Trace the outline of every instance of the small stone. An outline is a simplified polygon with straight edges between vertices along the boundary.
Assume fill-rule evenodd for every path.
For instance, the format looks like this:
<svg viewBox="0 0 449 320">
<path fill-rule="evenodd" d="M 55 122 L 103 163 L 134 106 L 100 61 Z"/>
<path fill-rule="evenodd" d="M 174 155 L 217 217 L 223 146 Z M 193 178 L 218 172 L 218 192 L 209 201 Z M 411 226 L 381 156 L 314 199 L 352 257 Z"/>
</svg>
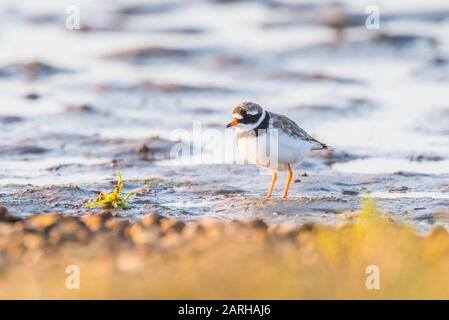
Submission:
<svg viewBox="0 0 449 320">
<path fill-rule="evenodd" d="M 120 220 L 116 219 L 107 219 L 105 223 L 105 228 L 119 234 L 120 235 L 124 235 L 126 227 L 129 226 L 129 222 L 127 221 Z"/>
<path fill-rule="evenodd" d="M 202 234 L 204 234 L 205 230 L 203 226 L 202 226 L 197 223 L 187 223 L 183 229 L 182 232 L 183 237 L 186 239 L 192 239 L 196 236 Z"/>
<path fill-rule="evenodd" d="M 90 235 L 89 229 L 78 219 L 71 217 L 64 217 L 61 221 L 50 230 L 48 235 L 48 239 L 51 244 L 56 245 L 66 242 L 71 242 L 69 241 L 85 243 L 89 239 Z"/>
<path fill-rule="evenodd" d="M 257 229 L 262 229 L 266 230 L 268 227 L 266 223 L 263 220 L 259 219 L 255 219 L 251 221 L 247 224 L 252 228 Z"/>
<path fill-rule="evenodd" d="M 212 239 L 218 239 L 222 237 L 225 229 L 225 224 L 215 219 L 207 218 L 200 221 L 201 226 L 204 228 L 205 233 L 204 234 L 208 237 Z"/>
<path fill-rule="evenodd" d="M 308 222 L 308 223 L 301 224 L 299 227 L 299 231 L 302 232 L 309 232 L 313 231 L 316 227 L 316 224 L 312 222 Z"/>
<path fill-rule="evenodd" d="M 91 231 L 95 232 L 101 229 L 104 225 L 104 220 L 102 217 L 95 215 L 90 215 L 82 218 L 82 219 L 84 223 Z"/>
<path fill-rule="evenodd" d="M 244 226 L 244 223 L 242 221 L 238 220 L 234 220 L 230 221 L 227 225 L 236 226 Z"/>
<path fill-rule="evenodd" d="M 129 236 L 134 243 L 139 245 L 150 244 L 154 244 L 158 243 L 159 239 L 160 238 L 162 234 L 160 229 L 156 227 L 152 226 L 153 227 L 145 227 L 141 224 L 139 223 L 135 223 L 128 229 Z"/>
<path fill-rule="evenodd" d="M 7 208 L 0 206 L 0 221 L 3 222 L 15 222 L 21 220 L 20 218 L 17 218 L 11 215 Z"/>
<path fill-rule="evenodd" d="M 141 154 L 145 154 L 150 152 L 152 150 L 145 144 L 142 145 L 138 147 L 137 147 L 136 151 Z"/>
<path fill-rule="evenodd" d="M 100 212 L 95 215 L 97 215 L 102 217 L 106 220 L 113 217 L 114 215 L 111 211 L 107 210 L 104 210 L 100 211 Z"/>
<path fill-rule="evenodd" d="M 160 225 L 160 223 L 161 217 L 156 213 L 152 213 L 150 214 L 145 216 L 142 221 L 142 224 L 146 227 L 158 225 Z"/>
<path fill-rule="evenodd" d="M 83 215 L 82 220 L 87 227 L 92 231 L 94 232 L 98 231 L 103 228 L 104 228 L 105 223 L 108 219 L 112 218 L 112 216 L 111 212 L 107 211 L 103 211 L 97 214 L 84 216 Z"/>
<path fill-rule="evenodd" d="M 59 220 L 61 219 L 61 215 L 57 213 L 48 213 L 50 214 L 32 216 L 26 220 L 26 225 L 25 223 L 26 228 L 42 231 L 47 230 L 52 226 Z"/>
<path fill-rule="evenodd" d="M 296 237 L 300 230 L 299 226 L 297 224 L 291 223 L 291 224 L 278 225 L 278 226 L 273 228 L 271 232 L 278 237 L 282 238 L 283 239 L 292 239 Z"/>
<path fill-rule="evenodd" d="M 181 221 L 176 219 L 161 219 L 160 223 L 161 223 L 162 230 L 165 232 L 177 232 L 177 233 L 181 232 L 185 225 L 186 224 Z"/>
</svg>

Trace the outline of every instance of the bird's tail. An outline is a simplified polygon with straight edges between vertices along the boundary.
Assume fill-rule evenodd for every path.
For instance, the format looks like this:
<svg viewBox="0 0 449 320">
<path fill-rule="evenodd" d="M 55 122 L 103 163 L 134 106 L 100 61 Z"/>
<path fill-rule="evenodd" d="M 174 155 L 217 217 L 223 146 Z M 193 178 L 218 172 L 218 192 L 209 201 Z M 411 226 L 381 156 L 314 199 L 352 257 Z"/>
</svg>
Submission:
<svg viewBox="0 0 449 320">
<path fill-rule="evenodd" d="M 316 141 L 316 143 L 312 149 L 313 150 L 323 150 L 331 148 L 331 147 L 325 144 L 318 141 Z"/>
</svg>

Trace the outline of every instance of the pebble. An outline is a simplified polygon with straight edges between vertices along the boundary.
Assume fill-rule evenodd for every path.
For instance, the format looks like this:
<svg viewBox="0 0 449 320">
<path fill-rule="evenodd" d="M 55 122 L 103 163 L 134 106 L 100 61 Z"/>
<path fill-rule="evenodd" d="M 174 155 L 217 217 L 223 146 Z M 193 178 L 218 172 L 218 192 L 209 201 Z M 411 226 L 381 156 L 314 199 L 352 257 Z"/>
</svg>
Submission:
<svg viewBox="0 0 449 320">
<path fill-rule="evenodd" d="M 300 229 L 299 225 L 292 223 L 288 223 L 290 224 L 277 225 L 273 225 L 268 228 L 268 232 L 272 235 L 278 238 L 285 239 L 292 239 L 296 238 L 296 237 L 300 231 Z"/>
<path fill-rule="evenodd" d="M 129 225 L 129 221 L 124 220 L 112 219 L 108 219 L 105 224 L 105 227 L 106 229 L 114 232 L 121 236 L 123 236 L 125 232 L 125 230 Z"/>
<path fill-rule="evenodd" d="M 178 233 L 182 231 L 182 230 L 185 226 L 185 223 L 179 220 L 175 219 L 162 219 L 161 222 L 161 227 L 163 231 L 167 233 L 170 232 L 174 232 Z"/>
<path fill-rule="evenodd" d="M 109 211 L 103 211 L 97 214 L 83 216 L 82 220 L 84 223 L 91 231 L 95 232 L 104 229 L 105 225 L 105 222 L 111 218 L 112 218 L 112 213 Z"/>
<path fill-rule="evenodd" d="M 149 227 L 145 227 L 139 223 L 135 223 L 131 225 L 128 231 L 129 236 L 133 242 L 138 245 L 157 244 L 162 234 L 161 230 L 154 226 Z"/>
<path fill-rule="evenodd" d="M 196 236 L 201 235 L 205 233 L 205 228 L 197 223 L 187 223 L 183 229 L 182 232 L 183 237 L 186 239 L 192 239 Z"/>
<path fill-rule="evenodd" d="M 42 231 L 47 230 L 57 222 L 61 219 L 61 215 L 57 213 L 49 213 L 49 214 L 33 216 L 25 220 L 25 227 L 31 229 L 37 230 L 38 231 Z"/>
<path fill-rule="evenodd" d="M 268 227 L 266 223 L 262 220 L 260 219 L 256 219 L 251 221 L 247 224 L 251 227 L 257 229 L 262 229 L 266 230 Z"/>
<path fill-rule="evenodd" d="M 91 234 L 89 230 L 80 220 L 73 217 L 66 217 L 49 231 L 48 238 L 50 244 L 54 245 L 58 245 L 62 243 L 69 242 L 77 242 L 84 243 L 88 241 Z"/>
<path fill-rule="evenodd" d="M 15 222 L 21 220 L 21 219 L 12 215 L 11 214 L 6 207 L 4 207 L 0 206 L 0 223 L 1 221 L 6 222 Z"/>
<path fill-rule="evenodd" d="M 142 221 L 142 224 L 147 227 L 149 226 L 160 225 L 160 223 L 161 217 L 156 213 L 152 213 L 150 214 L 145 216 Z"/>
</svg>

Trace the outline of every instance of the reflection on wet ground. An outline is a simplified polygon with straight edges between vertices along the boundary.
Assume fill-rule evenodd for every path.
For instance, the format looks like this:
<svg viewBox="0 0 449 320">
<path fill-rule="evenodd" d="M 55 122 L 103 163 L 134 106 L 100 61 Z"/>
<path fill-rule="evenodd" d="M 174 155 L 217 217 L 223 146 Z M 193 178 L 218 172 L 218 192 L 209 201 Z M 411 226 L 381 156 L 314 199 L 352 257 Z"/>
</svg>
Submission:
<svg viewBox="0 0 449 320">
<path fill-rule="evenodd" d="M 116 214 L 134 219 L 151 211 L 188 220 L 208 216 L 227 220 L 257 218 L 276 223 L 317 220 L 336 224 L 342 213 L 357 210 L 361 196 L 372 196 L 395 219 L 411 222 L 424 230 L 436 223 L 447 224 L 449 174 L 448 51 L 449 5 L 433 0 L 421 6 L 400 0 L 393 5 L 378 4 L 382 12 L 380 30 L 367 30 L 365 26 L 366 8 L 358 1 L 231 1 L 107 2 L 80 0 L 81 30 L 65 30 L 65 2 L 44 1 L 37 5 L 24 1 L 3 1 L 0 5 L 0 186 L 0 204 L 18 215 L 55 211 L 79 215 L 87 212 L 82 206 L 100 191 L 111 188 L 116 167 L 121 169 L 128 192 L 132 190 L 134 208 Z M 286 114 L 317 138 L 334 147 L 331 153 L 315 154 L 298 168 L 297 181 L 288 200 L 263 198 L 270 179 L 251 166 L 234 165 L 233 144 L 214 143 L 208 135 L 185 137 L 177 131 L 192 132 L 193 121 L 201 121 L 202 128 L 223 131 L 233 106 L 243 100 L 254 100 L 275 112 Z M 178 143 L 197 143 L 199 139 L 211 140 L 202 151 L 202 160 L 193 164 L 183 159 L 172 159 L 171 149 Z"/>
</svg>

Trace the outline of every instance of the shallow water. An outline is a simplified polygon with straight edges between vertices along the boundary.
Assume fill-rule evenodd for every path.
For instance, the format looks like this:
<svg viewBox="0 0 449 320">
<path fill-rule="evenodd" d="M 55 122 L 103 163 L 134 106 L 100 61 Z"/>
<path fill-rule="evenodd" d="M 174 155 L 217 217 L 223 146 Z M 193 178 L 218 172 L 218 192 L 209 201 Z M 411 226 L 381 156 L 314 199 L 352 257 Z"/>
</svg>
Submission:
<svg viewBox="0 0 449 320">
<path fill-rule="evenodd" d="M 133 199 L 134 209 L 117 213 L 130 219 L 156 209 L 162 214 L 188 219 L 204 216 L 231 219 L 261 218 L 269 222 L 309 221 L 340 222 L 342 212 L 357 210 L 361 197 L 371 196 L 393 217 L 413 224 L 422 229 L 447 222 L 449 185 L 449 77 L 449 4 L 445 1 L 432 0 L 420 5 L 402 1 L 340 1 L 239 1 L 227 3 L 223 1 L 75 1 L 80 10 L 82 30 L 66 30 L 65 25 L 65 8 L 74 1 L 40 1 L 38 5 L 22 0 L 0 2 L 0 202 L 18 215 L 61 210 L 68 214 L 84 214 L 83 204 L 96 197 L 97 192 L 112 189 L 116 168 L 120 168 L 128 190 L 139 192 Z M 288 115 L 315 137 L 333 147 L 333 153 L 315 154 L 300 165 L 294 178 L 303 182 L 293 184 L 290 200 L 263 199 L 271 177 L 248 165 L 242 165 L 234 146 L 232 130 L 224 130 L 233 106 L 243 100 L 256 101 L 272 111 Z M 377 31 L 366 30 L 364 22 L 366 5 L 374 5 L 381 9 L 381 28 Z M 179 140 L 194 151 L 194 157 L 173 158 L 170 153 Z M 280 179 L 276 195 L 280 193 L 284 180 Z M 338 32 L 336 25 L 341 25 L 344 33 Z"/>
</svg>

